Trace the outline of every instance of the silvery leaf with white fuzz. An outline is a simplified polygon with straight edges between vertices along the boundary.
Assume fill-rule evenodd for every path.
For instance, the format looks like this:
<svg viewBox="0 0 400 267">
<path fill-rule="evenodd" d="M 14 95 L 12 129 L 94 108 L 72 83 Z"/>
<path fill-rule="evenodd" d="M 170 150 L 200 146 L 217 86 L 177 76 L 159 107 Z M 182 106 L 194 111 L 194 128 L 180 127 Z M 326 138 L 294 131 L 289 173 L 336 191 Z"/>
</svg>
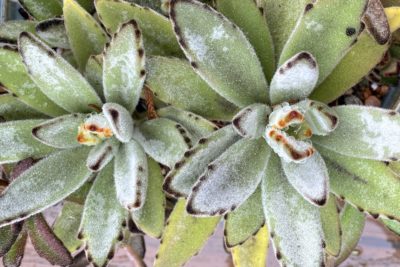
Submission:
<svg viewBox="0 0 400 267">
<path fill-rule="evenodd" d="M 267 125 L 268 121 L 268 115 L 270 114 L 271 110 L 269 106 L 262 104 L 254 104 L 247 107 L 241 111 L 234 117 L 232 121 L 234 128 L 238 133 L 240 135 L 244 137 L 251 138 L 258 138 L 262 136 Z"/>
<path fill-rule="evenodd" d="M 124 143 L 129 142 L 133 136 L 133 128 L 134 126 L 132 118 L 129 112 L 122 106 L 118 104 L 114 103 L 107 103 L 102 106 L 103 113 L 108 122 L 109 125 L 118 140 Z"/>
</svg>

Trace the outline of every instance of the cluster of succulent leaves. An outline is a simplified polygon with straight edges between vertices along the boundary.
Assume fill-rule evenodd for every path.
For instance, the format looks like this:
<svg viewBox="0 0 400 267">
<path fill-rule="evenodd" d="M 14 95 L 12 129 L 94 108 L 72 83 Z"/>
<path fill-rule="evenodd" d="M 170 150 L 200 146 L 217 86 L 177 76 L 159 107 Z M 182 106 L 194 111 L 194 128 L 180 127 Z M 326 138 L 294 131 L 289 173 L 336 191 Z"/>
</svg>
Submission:
<svg viewBox="0 0 400 267">
<path fill-rule="evenodd" d="M 142 239 L 131 233 L 137 231 L 162 240 L 154 266 L 181 266 L 200 250 L 221 220 L 225 221 L 225 243 L 232 253 L 235 266 L 264 266 L 270 237 L 279 262 L 285 266 L 319 266 L 340 263 L 347 258 L 358 241 L 365 223 L 365 213 L 379 219 L 391 230 L 400 233 L 399 179 L 400 137 L 400 115 L 394 111 L 356 106 L 331 107 L 326 105 L 360 80 L 377 64 L 388 49 L 394 32 L 400 25 L 398 7 L 384 9 L 380 1 L 310 0 L 293 1 L 259 0 L 219 0 L 198 2 L 194 0 L 153 1 L 91 0 L 19 0 L 32 19 L 6 22 L 0 26 L 0 39 L 5 42 L 0 49 L 0 83 L 8 93 L 0 95 L 0 115 L 5 121 L 0 124 L 0 163 L 16 169 L 27 160 L 36 163 L 6 182 L 7 186 L 0 199 L 0 248 L 5 266 L 18 266 L 28 233 L 38 252 L 53 264 L 69 266 L 82 247 L 93 266 L 105 266 L 113 256 L 116 245 L 134 245 L 143 257 Z M 61 201 L 63 208 L 51 231 L 41 212 Z M 178 199 L 166 222 L 166 195 Z M 155 114 L 151 115 L 151 91 L 154 96 Z M 143 112 L 143 99 L 147 99 L 147 112 Z M 169 170 L 164 179 L 162 168 Z"/>
</svg>

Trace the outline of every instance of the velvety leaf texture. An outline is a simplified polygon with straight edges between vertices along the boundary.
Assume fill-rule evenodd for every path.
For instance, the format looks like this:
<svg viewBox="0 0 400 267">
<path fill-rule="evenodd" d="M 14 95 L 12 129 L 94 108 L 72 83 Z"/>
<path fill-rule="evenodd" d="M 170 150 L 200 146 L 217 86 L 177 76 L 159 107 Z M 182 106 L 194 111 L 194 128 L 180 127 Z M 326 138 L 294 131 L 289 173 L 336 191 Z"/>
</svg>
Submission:
<svg viewBox="0 0 400 267">
<path fill-rule="evenodd" d="M 7 21 L 0 24 L 0 40 L 3 42 L 7 42 L 16 43 L 21 32 L 28 32 L 35 33 L 35 27 L 38 23 L 35 21 L 21 20 L 10 20 L 12 21 Z"/>
<path fill-rule="evenodd" d="M 28 236 L 27 231 L 24 230 L 18 237 L 17 239 L 10 249 L 7 253 L 2 259 L 4 267 L 13 267 L 20 266 L 24 255 L 27 238 Z"/>
<path fill-rule="evenodd" d="M 61 2 L 57 0 L 18 0 L 19 2 L 27 12 L 35 18 L 35 19 L 40 20 L 48 19 L 57 16 L 61 16 L 62 14 L 62 2 Z"/>
<path fill-rule="evenodd" d="M 2 94 L 0 97 L 0 117 L 4 118 L 7 121 L 17 120 L 36 119 L 43 118 L 47 117 L 47 116 L 28 106 L 22 102 L 17 99 L 16 97 L 11 94 Z"/>
<path fill-rule="evenodd" d="M 66 32 L 64 20 L 57 18 L 46 20 L 41 22 L 36 25 L 36 31 L 37 35 L 41 38 L 48 44 L 52 47 L 57 47 L 65 49 L 70 49 L 69 40 Z"/>
</svg>

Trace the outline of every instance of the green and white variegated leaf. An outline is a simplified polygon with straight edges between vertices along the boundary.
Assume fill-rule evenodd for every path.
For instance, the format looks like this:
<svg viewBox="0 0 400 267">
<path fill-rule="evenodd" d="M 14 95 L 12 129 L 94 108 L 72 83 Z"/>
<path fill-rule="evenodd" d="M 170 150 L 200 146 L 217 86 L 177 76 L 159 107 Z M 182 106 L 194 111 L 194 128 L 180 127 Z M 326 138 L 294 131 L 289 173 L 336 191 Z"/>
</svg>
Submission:
<svg viewBox="0 0 400 267">
<path fill-rule="evenodd" d="M 18 120 L 35 119 L 44 118 L 48 117 L 45 114 L 41 113 L 27 105 L 22 102 L 16 97 L 11 94 L 2 94 L 0 97 L 0 118 L 4 118 L 6 121 L 10 120 Z"/>
<path fill-rule="evenodd" d="M 339 266 L 343 262 L 349 257 L 357 245 L 362 234 L 365 224 L 365 216 L 356 209 L 347 203 L 342 211 L 340 217 L 342 233 L 342 241 L 341 246 L 340 253 L 337 257 L 335 262 L 335 266 Z"/>
<path fill-rule="evenodd" d="M 0 161 L 2 164 L 15 162 L 29 157 L 40 158 L 56 150 L 55 149 L 43 144 L 35 139 L 32 135 L 32 129 L 38 124 L 43 122 L 43 120 L 22 120 L 18 121 L 5 122 L 0 124 Z"/>
<path fill-rule="evenodd" d="M 26 223 L 30 239 L 35 250 L 39 255 L 44 258 L 48 261 L 53 265 L 66 266 L 72 264 L 72 257 L 70 253 L 61 241 L 61 240 L 56 237 L 50 227 L 47 223 L 42 214 L 38 214 L 28 219 Z"/>
<path fill-rule="evenodd" d="M 217 92 L 229 101 L 241 107 L 256 103 L 266 103 L 268 100 L 268 86 L 261 65 L 253 48 L 241 30 L 230 21 L 208 6 L 192 0 L 188 1 L 177 0 L 171 2 L 170 17 L 173 23 L 175 32 L 182 48 L 187 58 L 191 61 L 191 65 L 202 78 Z M 196 20 L 192 19 L 196 16 Z"/>
<path fill-rule="evenodd" d="M 185 200 L 182 199 L 177 202 L 168 220 L 167 225 L 163 232 L 162 241 L 158 251 L 154 265 L 154 267 L 180 267 L 185 263 L 201 249 L 212 234 L 216 228 L 221 218 L 219 217 L 198 218 L 188 214 L 185 209 Z M 172 251 L 171 248 L 175 248 Z"/>
<path fill-rule="evenodd" d="M 199 141 L 192 149 L 185 152 L 183 160 L 177 163 L 167 176 L 163 187 L 166 192 L 176 197 L 187 197 L 190 193 L 193 186 L 199 177 L 204 171 L 209 163 L 210 163 L 219 157 L 223 152 L 240 139 L 240 137 L 233 128 L 232 126 L 227 126 L 223 128 L 199 140 Z"/>
<path fill-rule="evenodd" d="M 101 97 L 102 100 L 105 100 L 103 88 L 103 58 L 100 56 L 93 56 L 92 54 L 88 60 L 85 71 L 85 77 L 95 90 L 97 94 Z"/>
<path fill-rule="evenodd" d="M 78 130 L 79 126 L 84 122 L 85 115 L 75 113 L 77 114 L 66 115 L 55 118 L 41 123 L 35 126 L 32 130 L 32 135 L 39 141 L 49 146 L 57 148 L 65 149 L 77 147 L 81 145 L 77 140 Z"/>
<path fill-rule="evenodd" d="M 192 147 L 191 134 L 181 125 L 171 120 L 162 118 L 146 121 L 139 125 L 139 127 L 135 129 L 135 138 L 143 147 L 147 154 L 158 162 L 171 168 L 181 159 L 186 151 Z"/>
<path fill-rule="evenodd" d="M 62 15 L 62 2 L 58 0 L 18 0 L 19 2 L 26 11 L 37 20 L 43 20 Z"/>
<path fill-rule="evenodd" d="M 78 235 L 83 209 L 83 205 L 73 202 L 65 201 L 63 207 L 54 224 L 53 227 L 54 234 L 60 239 L 69 252 L 73 253 L 77 251 L 82 245 L 82 241 L 78 239 Z"/>
<path fill-rule="evenodd" d="M 189 213 L 200 216 L 208 215 L 213 216 L 218 215 L 222 215 L 234 210 L 253 194 L 258 186 L 261 180 L 271 152 L 271 150 L 263 138 L 257 140 L 247 139 L 243 139 L 234 144 L 215 160 L 208 165 L 207 168 L 193 187 L 188 200 L 187 209 Z"/>
<path fill-rule="evenodd" d="M 329 172 L 331 191 L 339 197 L 344 199 L 349 203 L 363 211 L 367 212 L 376 218 L 380 216 L 400 220 L 400 204 L 398 200 L 400 197 L 400 185 L 398 176 L 383 162 L 347 157 L 328 150 L 318 146 L 319 151 L 323 156 Z"/>
<path fill-rule="evenodd" d="M 341 230 L 340 219 L 338 207 L 336 203 L 336 197 L 332 194 L 330 194 L 329 198 L 326 205 L 320 209 L 321 213 L 321 220 L 322 226 L 324 233 L 324 239 L 326 247 L 325 248 L 326 252 L 331 256 L 338 256 L 340 252 L 341 246 L 341 234 L 342 236 Z"/>
<path fill-rule="evenodd" d="M 53 47 L 57 47 L 65 49 L 70 49 L 69 40 L 66 31 L 65 27 L 64 20 L 59 18 L 48 19 L 37 24 L 35 29 L 38 36 L 44 40 L 49 46 Z"/>
<path fill-rule="evenodd" d="M 46 96 L 48 97 L 61 107 L 70 112 L 89 112 L 95 110 L 94 106 L 101 107 L 101 101 L 94 90 L 81 74 L 62 58 L 37 38 L 32 35 L 24 32 L 20 37 L 19 42 L 20 51 L 22 55 L 23 59 L 32 79 Z"/>
<path fill-rule="evenodd" d="M 85 147 L 78 148 L 60 151 L 52 154 L 46 158 L 41 160 L 18 177 L 6 190 L 0 200 L 0 221 L 1 225 L 5 225 L 22 220 L 32 215 L 36 214 L 57 203 L 64 199 L 83 185 L 91 174 L 87 168 L 85 162 L 89 149 Z M 9 142 L 7 150 L 11 147 Z"/>
<path fill-rule="evenodd" d="M 312 204 L 319 206 L 324 206 L 328 200 L 329 190 L 329 176 L 327 168 L 323 159 L 319 153 L 315 152 L 312 156 L 308 158 L 303 162 L 299 163 L 293 162 L 288 162 L 282 159 L 282 167 L 287 179 L 292 186 L 307 200 Z"/>
<path fill-rule="evenodd" d="M 23 223 L 17 223 L 11 225 L 5 226 L 0 228 L 0 257 L 3 257 L 10 249 L 20 234 L 23 227 Z"/>
<path fill-rule="evenodd" d="M 114 155 L 118 149 L 120 144 L 119 142 L 114 139 L 108 139 L 93 147 L 89 153 L 89 154 L 86 161 L 86 165 L 91 172 L 96 172 L 100 171 L 113 159 Z"/>
<path fill-rule="evenodd" d="M 138 228 L 146 234 L 152 237 L 156 238 L 160 238 L 164 228 L 165 218 L 165 196 L 162 189 L 162 185 L 164 177 L 162 176 L 161 171 L 159 164 L 150 158 L 148 158 L 148 183 L 146 197 L 143 207 L 137 210 L 133 210 L 131 213 L 132 218 Z"/>
<path fill-rule="evenodd" d="M 258 0 L 265 3 L 265 12 L 266 17 L 273 41 L 276 58 L 277 61 L 280 56 L 284 46 L 289 38 L 299 18 L 302 15 L 307 4 L 312 2 L 312 0 L 297 0 L 293 1 L 281 0 Z"/>
<path fill-rule="evenodd" d="M 267 256 L 269 244 L 269 238 L 267 226 L 263 226 L 256 235 L 250 238 L 244 243 L 242 245 L 236 246 L 231 249 L 232 256 L 235 267 L 265 267 L 266 265 Z"/>
<path fill-rule="evenodd" d="M 50 116 L 58 116 L 66 113 L 66 111 L 61 108 L 46 96 L 35 84 L 29 76 L 19 53 L 15 50 L 9 49 L 10 48 L 5 46 L 0 48 L 0 67 L 2 71 L 0 73 L 0 83 L 11 93 L 15 94 L 19 100 L 38 111 Z"/>
<path fill-rule="evenodd" d="M 253 138 L 258 138 L 262 136 L 266 126 L 268 122 L 268 115 L 272 112 L 269 106 L 262 104 L 254 104 L 245 108 L 238 113 L 232 120 L 234 128 L 238 133 L 240 135 L 244 137 Z"/>
<path fill-rule="evenodd" d="M 2 259 L 4 267 L 13 267 L 20 266 L 23 258 L 28 235 L 26 230 L 23 230 L 8 252 L 7 253 Z"/>
<path fill-rule="evenodd" d="M 164 108 L 157 110 L 157 114 L 161 117 L 169 119 L 177 122 L 187 129 L 191 134 L 193 143 L 197 143 L 198 140 L 210 134 L 219 128 L 213 123 L 200 116 L 190 112 L 184 110 L 178 109 L 172 106 L 169 106 Z"/>
<path fill-rule="evenodd" d="M 140 97 L 146 74 L 145 67 L 145 57 L 141 32 L 135 20 L 133 20 L 122 25 L 119 30 L 114 36 L 109 46 L 106 50 L 103 62 L 103 84 L 105 97 L 107 101 L 117 103 L 123 106 L 131 113 L 134 111 Z"/>
<path fill-rule="evenodd" d="M 35 27 L 38 23 L 36 21 L 24 20 L 11 20 L 13 21 L 8 21 L 1 23 L 0 24 L 0 42 L 9 43 L 16 43 L 21 32 L 28 32 L 35 33 Z"/>
<path fill-rule="evenodd" d="M 174 35 L 168 19 L 153 10 L 142 7 L 134 3 L 130 3 L 120 0 L 97 0 L 95 3 L 97 12 L 99 17 L 109 33 L 115 33 L 117 30 L 120 24 L 129 21 L 133 19 L 137 21 L 142 31 L 143 35 L 144 46 L 147 54 L 152 55 L 157 55 L 176 56 L 181 55 L 181 51 Z"/>
<path fill-rule="evenodd" d="M 133 135 L 133 129 L 134 125 L 133 120 L 129 112 L 122 106 L 118 104 L 114 103 L 107 103 L 102 106 L 103 113 L 108 122 L 109 125 L 117 139 L 122 142 L 125 143 L 130 141 Z"/>
<path fill-rule="evenodd" d="M 81 70 L 84 70 L 88 59 L 92 55 L 100 54 L 108 40 L 108 36 L 98 23 L 86 10 L 73 0 L 64 0 L 63 12 L 66 30 L 68 35 L 70 46 L 74 54 L 76 60 Z"/>
<path fill-rule="evenodd" d="M 254 0 L 217 0 L 216 3 L 217 10 L 226 16 L 231 21 L 241 28 L 241 29 L 249 40 L 251 44 L 254 48 L 262 66 L 266 78 L 270 81 L 275 70 L 274 47 L 268 25 L 262 10 L 261 11 Z"/>
<path fill-rule="evenodd" d="M 225 244 L 230 248 L 239 245 L 241 245 L 247 240 L 257 233 L 264 224 L 265 220 L 261 197 L 261 187 L 259 186 L 255 192 L 236 210 L 228 214 L 226 218 L 224 236 L 225 234 Z"/>
<path fill-rule="evenodd" d="M 281 265 L 290 266 L 322 266 L 324 263 L 324 255 L 323 251 L 324 237 L 320 216 L 320 208 L 311 204 L 300 195 L 297 192 L 287 180 L 280 165 L 278 155 L 272 154 L 262 182 L 262 198 L 264 210 L 276 255 Z"/>
<path fill-rule="evenodd" d="M 126 143 L 121 144 L 119 149 L 116 155 L 114 164 L 115 164 L 114 174 L 117 197 L 120 204 L 127 209 L 140 209 L 145 203 L 148 184 L 148 176 L 149 174 L 147 158 L 145 152 L 140 144 L 133 139 Z"/>
<path fill-rule="evenodd" d="M 81 234 L 86 244 L 86 252 L 87 258 L 92 258 L 92 263 L 98 266 L 106 266 L 109 260 L 107 256 L 114 252 L 114 248 L 117 241 L 122 236 L 122 224 L 126 217 L 127 212 L 119 203 L 117 199 L 113 176 L 113 164 L 110 163 L 98 174 L 90 191 L 86 200 L 82 217 L 81 228 Z"/>
<path fill-rule="evenodd" d="M 346 53 L 351 45 L 354 43 L 361 28 L 361 17 L 365 10 L 368 0 L 353 1 L 349 2 L 346 0 L 323 0 L 306 6 L 303 13 L 282 52 L 278 65 L 282 64 L 294 55 L 302 51 L 307 51 L 315 57 L 319 67 L 319 78 L 318 83 L 321 83 L 330 74 Z M 332 13 L 336 15 L 332 21 Z"/>
<path fill-rule="evenodd" d="M 304 99 L 310 95 L 317 83 L 319 76 L 319 68 L 313 55 L 307 52 L 300 52 L 289 59 L 281 65 L 273 77 L 270 86 L 270 98 L 272 104 L 278 104 L 287 101 L 295 101 Z"/>
<path fill-rule="evenodd" d="M 146 83 L 151 89 L 156 97 L 163 101 L 181 109 L 193 112 L 209 119 L 229 121 L 239 111 L 238 107 L 228 101 L 217 93 L 204 81 L 195 73 L 188 62 L 184 60 L 176 58 L 158 57 L 152 57 L 147 60 L 147 76 Z"/>
<path fill-rule="evenodd" d="M 319 145 L 346 156 L 385 161 L 395 161 L 400 159 L 400 127 L 400 114 L 394 111 L 362 106 L 340 106 L 334 108 L 340 120 L 340 122 L 336 130 L 326 137 L 319 137 L 315 136 L 312 140 Z"/>
<path fill-rule="evenodd" d="M 380 222 L 384 224 L 387 228 L 388 229 L 394 233 L 398 235 L 400 235 L 400 222 L 395 220 L 386 219 L 382 218 L 384 219 L 380 219 Z"/>
</svg>

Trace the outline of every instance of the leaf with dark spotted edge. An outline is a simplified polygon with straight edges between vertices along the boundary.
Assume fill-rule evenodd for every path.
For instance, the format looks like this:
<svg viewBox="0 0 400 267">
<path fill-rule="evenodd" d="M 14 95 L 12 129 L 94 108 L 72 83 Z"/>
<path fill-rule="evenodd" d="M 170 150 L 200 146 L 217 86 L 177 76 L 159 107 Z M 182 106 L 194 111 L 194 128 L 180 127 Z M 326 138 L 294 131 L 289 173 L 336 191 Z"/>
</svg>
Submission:
<svg viewBox="0 0 400 267">
<path fill-rule="evenodd" d="M 269 237 L 268 230 L 267 226 L 263 226 L 256 235 L 250 238 L 244 243 L 242 245 L 236 246 L 231 249 L 232 256 L 235 267 L 265 267 L 266 265 L 267 256 L 269 244 Z"/>
<path fill-rule="evenodd" d="M 78 127 L 84 122 L 85 115 L 81 114 L 72 114 L 58 117 L 41 123 L 35 126 L 32 130 L 32 135 L 39 141 L 49 146 L 57 148 L 61 148 L 65 149 L 80 146 L 80 144 L 77 140 L 78 131 Z"/>
<path fill-rule="evenodd" d="M 47 20 L 43 21 L 37 24 L 35 28 L 37 35 L 45 41 L 49 46 L 53 47 L 57 47 L 65 49 L 70 49 L 70 46 L 68 38 L 65 27 L 64 20 L 59 18 L 54 18 Z"/>
<path fill-rule="evenodd" d="M 175 0 L 171 2 L 170 17 L 173 23 L 174 29 L 182 49 L 196 71 L 213 89 L 229 101 L 241 107 L 256 103 L 266 103 L 268 100 L 268 86 L 259 60 L 254 49 L 241 30 L 230 21 L 207 5 L 203 5 L 197 1 L 187 0 L 183 1 L 179 0 Z M 192 19 L 196 16 L 196 20 Z"/>
<path fill-rule="evenodd" d="M 255 192 L 261 180 L 271 152 L 270 148 L 266 143 L 263 138 L 257 140 L 247 139 L 242 139 L 234 144 L 215 160 L 208 165 L 206 170 L 193 187 L 188 199 L 187 210 L 190 214 L 201 216 L 208 216 L 223 215 L 237 208 Z"/>
<path fill-rule="evenodd" d="M 386 16 L 384 8 L 380 0 L 369 0 L 367 8 L 364 15 L 363 20 L 367 29 L 371 34 L 374 38 L 378 44 L 383 45 L 387 43 L 390 40 L 391 34 L 390 28 L 387 16 Z"/>
<path fill-rule="evenodd" d="M 73 149 L 65 150 L 54 153 L 37 163 L 26 171 L 7 188 L 0 199 L 0 225 L 6 225 L 23 220 L 30 216 L 38 213 L 59 202 L 82 186 L 91 175 L 90 171 L 87 168 L 85 163 L 89 150 L 86 146 Z"/>
<path fill-rule="evenodd" d="M 114 175 L 117 198 L 120 204 L 127 209 L 140 209 L 145 203 L 148 185 L 149 174 L 147 158 L 145 152 L 139 143 L 132 139 L 130 142 L 121 144 L 115 158 L 115 163 Z"/>
<path fill-rule="evenodd" d="M 314 143 L 340 154 L 353 157 L 385 161 L 395 161 L 400 159 L 400 145 L 400 113 L 390 110 L 361 106 L 350 105 L 334 107 L 334 110 L 337 114 L 340 120 L 337 128 L 332 133 L 327 136 L 323 137 L 314 136 L 312 139 Z"/>
<path fill-rule="evenodd" d="M 179 109 L 172 106 L 169 106 L 164 108 L 157 110 L 157 114 L 161 117 L 167 118 L 174 121 L 178 122 L 190 132 L 192 136 L 192 142 L 195 143 L 200 139 L 219 129 L 216 125 L 208 120 L 194 113 Z"/>
<path fill-rule="evenodd" d="M 318 83 L 321 83 L 330 74 L 346 53 L 349 48 L 355 41 L 360 31 L 361 25 L 361 18 L 366 8 L 367 0 L 352 1 L 342 0 L 337 0 L 333 1 L 318 1 L 312 4 L 307 5 L 295 28 L 285 46 L 280 57 L 278 65 L 281 65 L 294 55 L 302 51 L 307 51 L 315 57 L 319 67 L 319 78 Z M 335 15 L 332 21 L 332 11 Z"/>
<path fill-rule="evenodd" d="M 37 125 L 45 121 L 43 120 L 20 120 L 18 121 L 5 122 L 0 124 L 0 163 L 10 163 L 19 161 L 28 157 L 40 158 L 56 150 L 55 149 L 43 144 L 35 139 L 32 135 L 32 129 Z"/>
<path fill-rule="evenodd" d="M 199 142 L 191 149 L 185 152 L 184 157 L 181 161 L 177 162 L 166 178 L 163 187 L 166 192 L 176 197 L 187 197 L 190 193 L 193 186 L 199 177 L 204 171 L 209 163 L 216 159 L 218 157 L 229 147 L 240 139 L 240 137 L 235 131 L 232 126 L 227 126 L 199 140 Z"/>
<path fill-rule="evenodd" d="M 103 105 L 102 110 L 105 117 L 116 138 L 121 142 L 126 143 L 130 141 L 133 135 L 133 131 L 134 126 L 132 118 L 129 112 L 122 106 L 118 104 L 114 103 L 107 103 Z"/>
<path fill-rule="evenodd" d="M 185 200 L 179 200 L 175 206 L 168 220 L 167 225 L 163 232 L 162 241 L 157 253 L 155 262 L 154 263 L 154 267 L 180 267 L 188 261 L 202 248 L 208 239 L 214 232 L 221 218 L 222 217 L 216 217 L 202 218 L 194 217 L 186 213 L 185 206 Z"/>
<path fill-rule="evenodd" d="M 137 210 L 133 210 L 131 213 L 132 218 L 139 229 L 148 235 L 155 238 L 160 238 L 164 228 L 165 218 L 165 207 L 166 203 L 165 196 L 162 190 L 163 177 L 161 171 L 159 164 L 152 159 L 148 157 L 148 183 L 146 197 L 143 207 Z"/>
<path fill-rule="evenodd" d="M 323 156 L 329 172 L 331 190 L 334 194 L 350 203 L 361 210 L 367 212 L 376 218 L 380 216 L 393 219 L 400 220 L 400 204 L 398 200 L 400 197 L 400 185 L 398 176 L 383 162 L 347 157 L 328 150 L 321 147 L 316 147 Z"/>
<path fill-rule="evenodd" d="M 81 74 L 53 50 L 31 34 L 25 33 L 21 33 L 19 40 L 19 46 L 22 57 L 32 79 L 44 94 L 58 105 L 66 110 L 70 112 L 90 112 L 102 106 L 101 101 L 94 90 Z"/>
<path fill-rule="evenodd" d="M 116 194 L 113 175 L 113 162 L 110 162 L 97 176 L 85 202 L 81 225 L 80 235 L 86 243 L 86 250 L 87 258 L 94 264 L 101 266 L 105 266 L 109 260 L 113 257 L 116 242 L 123 240 L 122 231 L 122 224 L 127 215 L 127 211 L 119 204 Z"/>
<path fill-rule="evenodd" d="M 356 209 L 347 203 L 341 212 L 340 218 L 342 233 L 342 241 L 341 246 L 340 253 L 335 262 L 335 266 L 338 266 L 349 257 L 357 245 L 362 234 L 365 224 L 365 216 Z"/>
<path fill-rule="evenodd" d="M 3 258 L 3 263 L 4 267 L 16 267 L 20 266 L 24 255 L 26 243 L 28 235 L 26 230 L 24 229 L 20 234 L 17 239 L 14 243 L 11 248 Z"/>
<path fill-rule="evenodd" d="M 321 220 L 322 226 L 324 233 L 325 249 L 328 254 L 332 256 L 338 256 L 340 252 L 341 246 L 341 227 L 340 223 L 339 210 L 336 201 L 336 197 L 332 194 L 330 194 L 327 204 L 321 208 Z"/>
<path fill-rule="evenodd" d="M 319 153 L 315 152 L 312 156 L 301 163 L 289 162 L 282 160 L 282 167 L 287 178 L 291 185 L 307 200 L 312 204 L 319 206 L 324 206 L 327 201 L 329 193 L 329 176 L 327 168 L 323 159 Z"/>
<path fill-rule="evenodd" d="M 86 164 L 89 170 L 93 172 L 98 172 L 100 171 L 113 159 L 114 155 L 118 149 L 120 144 L 117 140 L 109 139 L 97 145 L 92 148 L 87 158 Z"/>
<path fill-rule="evenodd" d="M 324 235 L 321 223 L 320 212 L 320 208 L 311 204 L 300 195 L 297 192 L 287 180 L 280 165 L 280 159 L 276 154 L 272 154 L 264 175 L 262 183 L 262 200 L 269 231 L 272 239 L 276 256 L 281 265 L 290 266 L 323 266 L 324 262 L 324 253 L 323 249 L 324 243 Z"/>
<path fill-rule="evenodd" d="M 21 32 L 28 32 L 35 33 L 35 27 L 38 23 L 36 21 L 24 20 L 9 20 L 11 21 L 2 22 L 0 25 L 0 41 L 3 42 L 12 43 L 16 43 Z"/>
<path fill-rule="evenodd" d="M 33 216 L 26 221 L 29 236 L 34 248 L 39 255 L 49 261 L 51 264 L 56 265 L 66 266 L 72 263 L 72 257 L 69 251 L 65 247 L 61 241 L 56 237 L 47 223 L 44 218 L 42 214 Z"/>
<path fill-rule="evenodd" d="M 19 2 L 26 11 L 37 20 L 43 20 L 62 15 L 62 4 L 60 1 L 56 0 L 18 0 Z"/>
<path fill-rule="evenodd" d="M 10 249 L 11 248 L 18 237 L 22 229 L 23 225 L 22 223 L 16 223 L 18 224 L 14 224 L 6 226 L 0 228 L 0 257 L 3 257 Z"/>
<path fill-rule="evenodd" d="M 46 114 L 41 113 L 20 101 L 14 96 L 10 94 L 0 94 L 0 117 L 5 119 L 7 121 L 19 120 L 47 118 Z"/>
<path fill-rule="evenodd" d="M 249 138 L 258 138 L 262 136 L 268 123 L 268 115 L 272 112 L 269 106 L 261 104 L 254 104 L 247 107 L 242 110 L 234 117 L 232 121 L 234 128 L 241 136 Z"/>
<path fill-rule="evenodd" d="M 76 60 L 81 70 L 84 70 L 88 59 L 91 55 L 95 55 L 101 53 L 109 38 L 105 32 L 99 24 L 86 10 L 73 0 L 64 0 L 63 7 L 63 12 L 68 39 Z"/>
<path fill-rule="evenodd" d="M 134 137 L 143 147 L 147 154 L 158 162 L 171 168 L 181 159 L 186 151 L 191 148 L 193 144 L 190 133 L 181 125 L 171 120 L 162 118 L 146 121 L 139 125 L 135 132 Z"/>
<path fill-rule="evenodd" d="M 265 220 L 264 212 L 262 207 L 261 192 L 261 187 L 259 186 L 255 192 L 236 210 L 230 213 L 228 213 L 225 222 L 225 229 L 224 233 L 225 237 L 225 243 L 228 248 L 243 244 L 247 240 L 257 233 L 264 224 Z"/>
</svg>

